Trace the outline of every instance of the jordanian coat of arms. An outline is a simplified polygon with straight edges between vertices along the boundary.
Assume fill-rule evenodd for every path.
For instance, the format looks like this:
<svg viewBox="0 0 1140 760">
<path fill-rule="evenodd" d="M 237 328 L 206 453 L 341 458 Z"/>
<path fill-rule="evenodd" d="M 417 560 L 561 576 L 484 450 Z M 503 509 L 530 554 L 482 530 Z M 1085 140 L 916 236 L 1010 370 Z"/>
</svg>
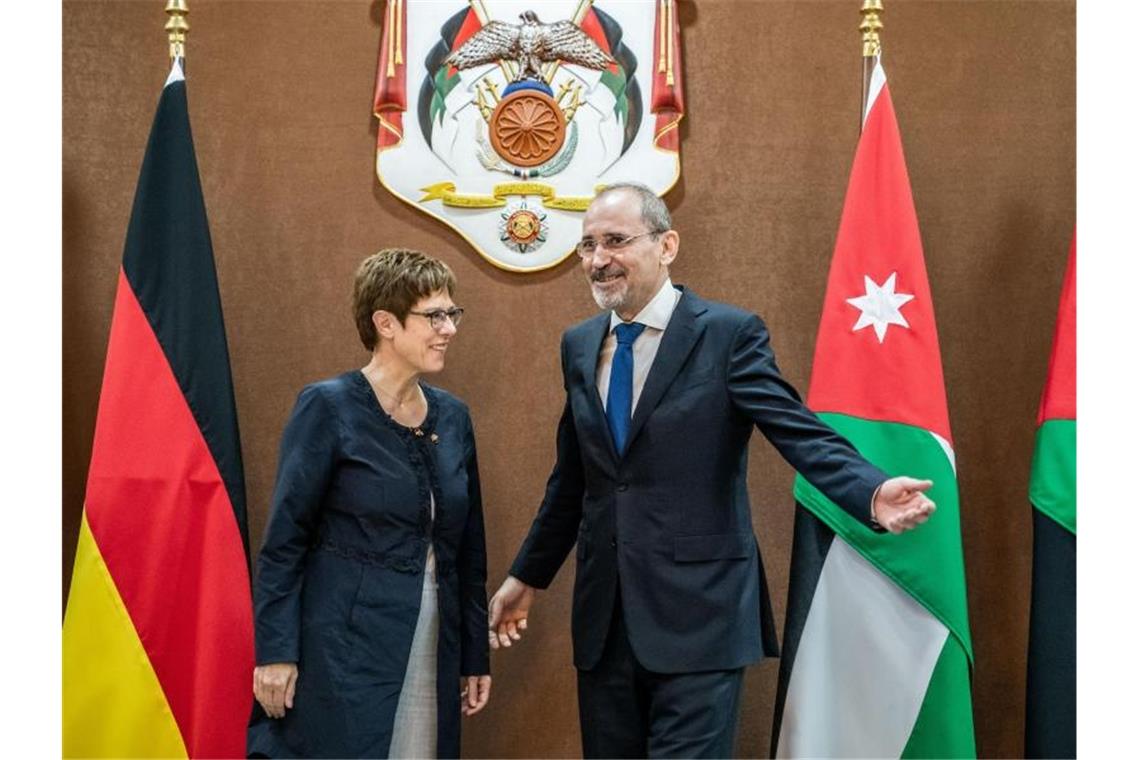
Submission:
<svg viewBox="0 0 1140 760">
<path fill-rule="evenodd" d="M 469 0 L 387 0 L 373 110 L 379 122 L 376 168 L 380 182 L 397 197 L 455 228 L 485 259 L 504 269 L 523 272 L 551 268 L 571 254 L 581 233 L 581 215 L 599 187 L 619 180 L 638 180 L 664 195 L 680 175 L 678 124 L 682 117 L 680 28 L 676 18 L 676 0 Z"/>
</svg>

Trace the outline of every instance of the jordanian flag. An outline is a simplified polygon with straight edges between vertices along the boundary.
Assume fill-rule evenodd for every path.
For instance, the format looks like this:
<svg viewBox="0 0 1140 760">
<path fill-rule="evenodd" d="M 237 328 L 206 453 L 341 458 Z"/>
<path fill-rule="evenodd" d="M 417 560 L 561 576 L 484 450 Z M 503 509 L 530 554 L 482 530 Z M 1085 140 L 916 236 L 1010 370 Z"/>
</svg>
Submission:
<svg viewBox="0 0 1140 760">
<path fill-rule="evenodd" d="M 253 639 L 243 475 L 228 354 L 213 256 L 188 118 L 185 84 L 180 63 L 176 61 L 160 98 L 137 187 L 116 294 L 79 539 L 63 630 L 63 755 L 67 757 L 244 757 L 245 728 L 252 706 Z"/>
<path fill-rule="evenodd" d="M 970 757 L 975 755 L 970 685 L 972 660 L 954 457 L 933 306 L 896 118 L 882 67 L 876 65 L 830 270 L 807 404 L 885 472 L 934 481 L 928 494 L 938 507 L 928 522 L 902 535 L 872 532 L 799 477 L 794 487 L 797 503 L 790 588 L 773 735 L 773 754 L 778 757 Z"/>
<path fill-rule="evenodd" d="M 1076 243 L 1074 234 L 1064 280 L 1047 379 L 1038 414 L 1038 427 L 1028 495 L 1033 506 L 1034 548 L 1027 683 L 1026 756 L 1033 758 L 1076 757 L 1076 283 Z"/>
</svg>

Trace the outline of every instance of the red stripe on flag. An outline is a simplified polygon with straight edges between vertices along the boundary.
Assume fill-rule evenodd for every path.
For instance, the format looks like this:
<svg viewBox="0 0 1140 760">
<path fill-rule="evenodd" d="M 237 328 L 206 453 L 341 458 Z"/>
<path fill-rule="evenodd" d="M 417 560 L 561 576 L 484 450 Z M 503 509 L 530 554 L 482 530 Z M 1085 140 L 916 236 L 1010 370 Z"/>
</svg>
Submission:
<svg viewBox="0 0 1140 760">
<path fill-rule="evenodd" d="M 455 38 L 452 43 L 451 51 L 456 51 L 472 36 L 482 28 L 482 24 L 473 10 L 469 10 Z M 454 76 L 459 71 L 456 67 L 450 66 L 448 70 L 448 78 Z M 429 72 L 429 76 L 434 76 L 436 72 Z"/>
<path fill-rule="evenodd" d="M 608 54 L 613 54 L 607 38 L 595 11 L 592 7 L 583 18 L 579 26 L 602 50 Z"/>
<path fill-rule="evenodd" d="M 584 32 L 606 53 L 612 56 L 613 52 L 600 21 L 595 11 L 592 7 L 583 18 L 579 28 Z M 617 75 L 618 69 L 618 65 L 615 61 L 607 66 L 607 70 Z"/>
<path fill-rule="evenodd" d="M 1074 231 L 1062 289 L 1046 385 L 1040 403 L 1037 422 L 1038 426 L 1047 419 L 1076 419 L 1076 263 L 1076 240 Z"/>
<path fill-rule="evenodd" d="M 135 626 L 171 708 L 191 757 L 236 757 L 245 755 L 245 727 L 250 713 L 253 658 L 252 610 L 246 560 L 228 493 L 206 443 L 150 325 L 124 274 L 120 273 L 87 487 L 86 508 L 90 529 Z"/>
<path fill-rule="evenodd" d="M 476 14 L 473 10 L 469 10 L 452 44 L 452 51 L 456 50 L 472 36 L 483 27 Z"/>
<path fill-rule="evenodd" d="M 898 422 L 930 430 L 951 442 L 943 373 L 932 299 L 902 145 L 888 86 L 884 85 L 869 115 L 857 147 L 834 252 L 816 346 L 808 403 L 812 410 L 843 413 L 872 420 Z M 895 293 L 914 296 L 899 309 L 908 326 L 889 324 L 881 342 L 872 326 L 854 330 L 861 312 L 847 300 L 866 294 L 865 277 L 881 287 L 895 273 Z"/>
</svg>

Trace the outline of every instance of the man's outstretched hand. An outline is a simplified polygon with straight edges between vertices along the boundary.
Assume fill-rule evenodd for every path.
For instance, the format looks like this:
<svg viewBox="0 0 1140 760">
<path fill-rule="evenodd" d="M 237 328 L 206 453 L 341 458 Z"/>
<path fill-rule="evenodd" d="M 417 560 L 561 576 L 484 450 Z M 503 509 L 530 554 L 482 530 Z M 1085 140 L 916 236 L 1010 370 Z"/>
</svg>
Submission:
<svg viewBox="0 0 1140 760">
<path fill-rule="evenodd" d="M 926 521 L 935 510 L 935 504 L 923 493 L 933 486 L 932 481 L 901 476 L 889 479 L 882 484 L 876 493 L 872 506 L 872 515 L 881 526 L 893 534 L 899 534 L 912 529 Z"/>
<path fill-rule="evenodd" d="M 501 646 L 509 648 L 513 642 L 521 639 L 521 631 L 526 629 L 529 610 L 535 595 L 536 589 L 509 575 L 502 585 L 492 598 L 489 605 L 489 644 L 492 649 L 497 649 Z"/>
</svg>

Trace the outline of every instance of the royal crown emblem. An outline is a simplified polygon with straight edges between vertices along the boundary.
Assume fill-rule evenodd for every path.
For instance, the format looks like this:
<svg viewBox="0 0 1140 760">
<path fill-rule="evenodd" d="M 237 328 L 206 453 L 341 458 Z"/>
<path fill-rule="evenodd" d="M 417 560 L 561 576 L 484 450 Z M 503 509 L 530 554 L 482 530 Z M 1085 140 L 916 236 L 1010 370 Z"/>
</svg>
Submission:
<svg viewBox="0 0 1140 760">
<path fill-rule="evenodd" d="M 581 215 L 599 187 L 613 181 L 637 179 L 663 195 L 676 181 L 680 171 L 678 126 L 683 114 L 680 81 L 680 32 L 675 17 L 675 0 L 548 1 L 474 0 L 467 4 L 445 0 L 387 0 L 374 106 L 379 123 L 376 169 L 380 182 L 400 199 L 456 229 L 488 262 L 512 271 L 537 271 L 556 265 L 572 253 L 581 230 Z M 550 21 L 542 21 L 533 8 L 539 8 Z"/>
</svg>

